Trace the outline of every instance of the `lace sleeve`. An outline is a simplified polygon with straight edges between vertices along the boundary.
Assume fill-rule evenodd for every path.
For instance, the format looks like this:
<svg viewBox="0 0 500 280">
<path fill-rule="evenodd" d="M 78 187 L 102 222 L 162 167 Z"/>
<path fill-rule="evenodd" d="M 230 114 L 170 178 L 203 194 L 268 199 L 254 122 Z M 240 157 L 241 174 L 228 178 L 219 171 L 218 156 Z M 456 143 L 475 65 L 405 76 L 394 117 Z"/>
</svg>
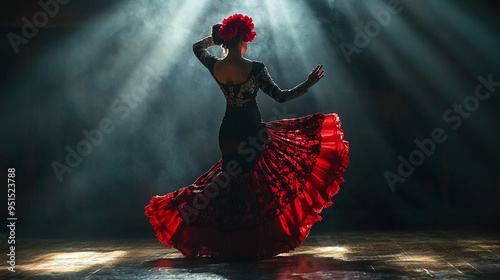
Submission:
<svg viewBox="0 0 500 280">
<path fill-rule="evenodd" d="M 297 98 L 305 94 L 308 90 L 308 86 L 305 81 L 301 83 L 295 87 L 291 89 L 285 90 L 280 89 L 274 81 L 270 75 L 268 71 L 266 66 L 264 66 L 259 76 L 259 85 L 263 92 L 271 97 L 278 102 L 283 103 L 290 100 Z"/>
<path fill-rule="evenodd" d="M 208 47 L 213 46 L 215 45 L 211 36 L 210 36 L 200 40 L 193 44 L 193 51 L 196 56 L 204 66 L 210 70 L 210 72 L 213 67 L 213 66 L 218 59 L 216 56 L 210 54 L 210 53 L 207 49 Z"/>
</svg>

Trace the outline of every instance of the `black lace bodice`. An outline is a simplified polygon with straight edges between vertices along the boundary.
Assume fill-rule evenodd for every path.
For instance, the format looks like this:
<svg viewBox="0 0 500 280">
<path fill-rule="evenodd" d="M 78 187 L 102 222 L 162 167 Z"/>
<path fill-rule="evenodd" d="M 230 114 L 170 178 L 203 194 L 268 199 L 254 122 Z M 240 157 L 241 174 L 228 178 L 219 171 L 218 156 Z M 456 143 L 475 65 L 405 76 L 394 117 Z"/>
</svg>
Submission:
<svg viewBox="0 0 500 280">
<path fill-rule="evenodd" d="M 341 176 L 348 164 L 349 143 L 344 141 L 339 118 L 335 113 L 324 115 L 320 113 L 299 118 L 279 120 L 265 123 L 261 120 L 260 111 L 254 99 L 259 89 L 281 103 L 296 98 L 306 93 L 308 87 L 305 82 L 290 90 L 281 90 L 273 81 L 263 63 L 254 60 L 251 73 L 246 81 L 235 85 L 223 85 L 216 80 L 228 101 L 219 132 L 219 143 L 223 157 L 192 184 L 188 186 L 162 196 L 154 196 L 144 212 L 150 219 L 159 240 L 169 248 L 174 247 L 188 257 L 247 257 L 268 258 L 294 249 L 304 241 L 314 223 L 323 219 L 319 215 L 323 209 L 332 205 L 331 198 L 339 191 L 339 184 L 344 181 Z M 213 75 L 213 66 L 220 59 L 212 55 L 205 49 L 213 44 L 212 38 L 208 37 L 194 44 L 194 53 Z M 231 172 L 238 169 L 242 171 Z"/>
<path fill-rule="evenodd" d="M 210 72 L 226 97 L 228 105 L 232 107 L 238 107 L 255 102 L 256 95 L 259 89 L 262 89 L 264 93 L 270 96 L 275 100 L 281 103 L 294 99 L 303 95 L 308 92 L 308 84 L 304 81 L 292 89 L 284 90 L 280 89 L 273 80 L 268 71 L 266 66 L 261 61 L 252 61 L 252 71 L 245 82 L 234 85 L 228 85 L 220 83 L 213 75 L 213 68 L 216 62 L 221 59 L 216 56 L 212 55 L 208 52 L 207 48 L 214 45 L 213 38 L 210 36 L 196 42 L 193 46 L 194 53 L 201 62 Z"/>
</svg>

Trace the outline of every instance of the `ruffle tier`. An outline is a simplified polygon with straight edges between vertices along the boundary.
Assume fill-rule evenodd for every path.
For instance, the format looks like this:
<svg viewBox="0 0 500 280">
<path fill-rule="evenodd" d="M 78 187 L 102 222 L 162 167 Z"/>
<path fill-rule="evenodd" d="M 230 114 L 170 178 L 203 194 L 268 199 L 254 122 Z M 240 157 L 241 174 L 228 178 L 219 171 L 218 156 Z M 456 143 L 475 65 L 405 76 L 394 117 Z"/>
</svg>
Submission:
<svg viewBox="0 0 500 280">
<path fill-rule="evenodd" d="M 267 258 L 293 250 L 301 244 L 309 234 L 312 226 L 316 222 L 322 220 L 320 214 L 323 209 L 332 205 L 331 199 L 339 190 L 339 184 L 345 180 L 341 176 L 349 162 L 348 155 L 349 143 L 343 139 L 343 133 L 340 120 L 335 113 L 325 115 L 319 113 L 302 118 L 283 120 L 266 123 L 272 141 L 268 144 L 282 145 L 284 141 L 290 140 L 289 134 L 293 132 L 295 123 L 300 122 L 312 117 L 316 118 L 319 132 L 317 141 L 319 152 L 315 155 L 310 155 L 313 162 L 310 168 L 299 168 L 301 172 L 310 172 L 306 176 L 307 180 L 297 188 L 298 192 L 272 217 L 261 223 L 249 229 L 222 230 L 211 226 L 196 226 L 185 222 L 185 213 L 179 210 L 179 204 L 176 200 L 180 192 L 193 190 L 189 187 L 163 196 L 154 196 L 145 208 L 145 213 L 150 219 L 150 223 L 153 227 L 160 242 L 169 248 L 176 248 L 187 257 L 226 257 Z M 214 174 L 221 171 L 221 160 L 206 173 L 199 178 L 194 184 L 214 179 Z M 264 168 L 266 159 L 270 157 L 264 150 L 260 160 L 248 176 L 259 176 L 255 169 Z M 273 150 L 265 145 L 264 149 Z"/>
</svg>

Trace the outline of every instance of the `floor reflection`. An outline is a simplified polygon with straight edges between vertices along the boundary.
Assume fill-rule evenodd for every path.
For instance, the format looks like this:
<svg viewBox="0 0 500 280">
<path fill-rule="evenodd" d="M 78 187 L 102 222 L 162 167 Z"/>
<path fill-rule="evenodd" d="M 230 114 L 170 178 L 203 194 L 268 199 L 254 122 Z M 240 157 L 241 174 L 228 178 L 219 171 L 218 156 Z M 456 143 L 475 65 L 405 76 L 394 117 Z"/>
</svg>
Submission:
<svg viewBox="0 0 500 280">
<path fill-rule="evenodd" d="M 114 264 L 128 252 L 124 251 L 116 251 L 104 253 L 96 251 L 87 251 L 83 252 L 59 253 L 51 253 L 34 256 L 35 261 L 28 265 L 22 266 L 24 269 L 33 271 L 39 274 L 43 274 L 55 272 L 58 273 L 64 273 L 82 271 L 97 266 L 105 265 L 109 266 Z"/>
<path fill-rule="evenodd" d="M 124 279 L 140 278 L 145 279 L 350 279 L 354 278 L 371 279 L 425 278 L 448 279 L 491 279 L 500 278 L 500 237 L 497 233 L 446 231 L 429 232 L 361 232 L 339 233 L 327 235 L 312 235 L 295 251 L 260 261 L 223 258 L 202 258 L 186 259 L 176 249 L 167 249 L 155 239 L 137 240 L 86 241 L 70 240 L 18 240 L 16 274 L 9 273 L 6 266 L 2 264 L 0 275 L 15 279 L 36 279 L 40 278 L 63 279 L 95 278 Z"/>
</svg>

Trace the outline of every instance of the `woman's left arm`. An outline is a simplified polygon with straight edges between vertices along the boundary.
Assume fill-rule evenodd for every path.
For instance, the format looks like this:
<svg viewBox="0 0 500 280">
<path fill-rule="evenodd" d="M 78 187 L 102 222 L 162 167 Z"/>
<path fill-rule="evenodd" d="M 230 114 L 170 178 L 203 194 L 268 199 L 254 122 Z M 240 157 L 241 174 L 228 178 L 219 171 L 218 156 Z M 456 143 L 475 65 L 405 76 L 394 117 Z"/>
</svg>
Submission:
<svg viewBox="0 0 500 280">
<path fill-rule="evenodd" d="M 274 81 L 268 71 L 267 67 L 264 64 L 263 68 L 258 76 L 259 85 L 263 92 L 271 97 L 276 101 L 280 103 L 283 103 L 296 98 L 302 96 L 308 92 L 309 86 L 306 81 L 303 82 L 291 89 L 282 90 Z"/>
<path fill-rule="evenodd" d="M 213 69 L 213 66 L 218 59 L 217 57 L 213 55 L 208 52 L 207 48 L 215 45 L 211 36 L 210 36 L 200 40 L 193 44 L 193 51 L 196 56 L 205 67 L 210 70 Z"/>
<path fill-rule="evenodd" d="M 316 66 L 309 75 L 306 81 L 303 82 L 291 89 L 284 90 L 280 89 L 278 85 L 274 81 L 268 71 L 265 65 L 259 75 L 259 81 L 260 87 L 263 91 L 265 93 L 270 96 L 275 100 L 281 103 L 289 101 L 304 95 L 308 92 L 309 88 L 316 84 L 320 80 L 324 77 L 324 72 L 321 65 Z"/>
</svg>

